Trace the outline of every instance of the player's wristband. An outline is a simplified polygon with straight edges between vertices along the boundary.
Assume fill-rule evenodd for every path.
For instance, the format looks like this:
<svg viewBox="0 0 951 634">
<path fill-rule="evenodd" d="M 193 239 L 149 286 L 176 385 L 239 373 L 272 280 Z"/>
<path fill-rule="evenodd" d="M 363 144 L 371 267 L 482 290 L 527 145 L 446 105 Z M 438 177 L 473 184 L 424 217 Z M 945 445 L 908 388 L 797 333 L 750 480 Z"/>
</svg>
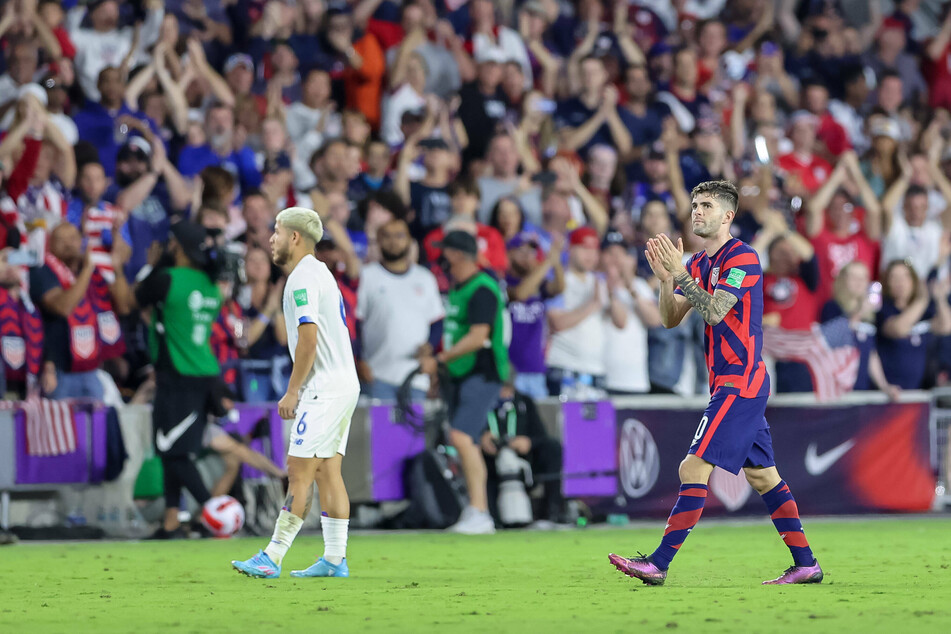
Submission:
<svg viewBox="0 0 951 634">
<path fill-rule="evenodd" d="M 258 315 L 256 319 L 260 322 L 265 326 L 269 325 L 271 323 L 271 319 L 266 315 L 262 313 Z"/>
</svg>

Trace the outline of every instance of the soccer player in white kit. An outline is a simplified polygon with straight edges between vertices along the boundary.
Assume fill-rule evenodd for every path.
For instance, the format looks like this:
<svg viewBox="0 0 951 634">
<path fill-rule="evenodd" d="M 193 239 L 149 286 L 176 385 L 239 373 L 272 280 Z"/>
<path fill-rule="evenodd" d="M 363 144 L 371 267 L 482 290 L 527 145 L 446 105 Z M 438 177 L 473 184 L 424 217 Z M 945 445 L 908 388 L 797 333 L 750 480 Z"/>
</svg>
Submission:
<svg viewBox="0 0 951 634">
<path fill-rule="evenodd" d="M 325 547 L 324 554 L 317 562 L 305 570 L 290 572 L 293 577 L 349 577 L 349 570 L 345 559 L 349 520 L 349 499 L 341 474 L 341 465 L 349 434 L 351 420 L 360 392 L 342 298 L 332 273 L 312 255 L 323 234 L 322 221 L 314 210 L 293 206 L 278 213 L 274 235 L 270 239 L 273 261 L 288 274 L 282 304 L 293 368 L 286 393 L 278 403 L 279 413 L 286 420 L 293 420 L 287 462 L 289 485 L 287 496 L 268 546 L 249 560 L 231 562 L 234 568 L 251 577 L 274 578 L 280 576 L 282 560 L 310 510 L 315 482 L 322 512 L 321 523 Z"/>
</svg>

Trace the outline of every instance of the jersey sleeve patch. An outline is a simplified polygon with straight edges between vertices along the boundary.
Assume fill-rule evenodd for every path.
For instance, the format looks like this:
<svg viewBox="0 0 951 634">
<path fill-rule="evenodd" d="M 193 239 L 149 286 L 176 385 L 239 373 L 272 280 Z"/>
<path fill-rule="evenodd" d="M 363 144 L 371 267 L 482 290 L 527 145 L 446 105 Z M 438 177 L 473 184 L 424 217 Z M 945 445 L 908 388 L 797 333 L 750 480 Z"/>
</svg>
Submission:
<svg viewBox="0 0 951 634">
<path fill-rule="evenodd" d="M 296 306 L 300 307 L 308 304 L 308 298 L 306 289 L 298 289 L 293 292 L 293 295 Z"/>
<path fill-rule="evenodd" d="M 746 276 L 746 272 L 739 268 L 732 268 L 726 278 L 721 282 L 724 284 L 737 289 L 741 288 L 743 281 Z"/>
</svg>

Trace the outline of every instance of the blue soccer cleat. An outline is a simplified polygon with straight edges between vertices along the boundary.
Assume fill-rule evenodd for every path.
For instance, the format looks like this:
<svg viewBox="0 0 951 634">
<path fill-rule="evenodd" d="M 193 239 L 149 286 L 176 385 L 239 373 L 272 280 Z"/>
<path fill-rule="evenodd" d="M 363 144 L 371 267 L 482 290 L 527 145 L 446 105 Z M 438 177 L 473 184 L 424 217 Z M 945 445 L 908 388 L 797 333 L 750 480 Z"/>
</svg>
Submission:
<svg viewBox="0 0 951 634">
<path fill-rule="evenodd" d="M 256 555 L 245 561 L 232 561 L 232 566 L 238 571 L 250 577 L 261 578 L 276 578 L 280 576 L 281 572 L 281 567 L 275 564 L 264 551 L 260 551 Z"/>
<path fill-rule="evenodd" d="M 304 578 L 305 577 L 349 577 L 349 570 L 345 557 L 339 565 L 333 565 L 322 557 L 319 560 L 305 570 L 295 570 L 290 573 L 292 577 Z"/>
</svg>

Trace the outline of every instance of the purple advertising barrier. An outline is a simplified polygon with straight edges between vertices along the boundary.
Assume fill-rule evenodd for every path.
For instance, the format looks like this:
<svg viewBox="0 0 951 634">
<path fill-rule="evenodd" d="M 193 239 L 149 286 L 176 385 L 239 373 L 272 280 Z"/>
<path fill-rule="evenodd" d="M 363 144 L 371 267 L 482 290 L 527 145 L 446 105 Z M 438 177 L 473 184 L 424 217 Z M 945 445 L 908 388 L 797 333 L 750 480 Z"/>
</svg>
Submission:
<svg viewBox="0 0 951 634">
<path fill-rule="evenodd" d="M 21 409 L 15 415 L 16 455 L 16 485 L 67 484 L 84 484 L 101 482 L 105 471 L 106 453 L 106 436 L 105 409 L 90 415 L 89 409 L 77 408 L 73 410 L 76 437 L 76 451 L 68 454 L 42 457 L 28 455 L 27 448 L 25 414 Z M 92 445 L 90 449 L 90 436 Z"/>
<path fill-rule="evenodd" d="M 935 480 L 930 463 L 928 424 L 931 404 L 920 402 L 819 407 L 774 406 L 767 409 L 777 467 L 795 495 L 799 509 L 806 514 L 845 514 L 869 512 L 927 512 L 933 500 Z M 690 446 L 702 412 L 696 410 L 634 409 L 617 410 L 618 440 L 615 451 L 606 451 L 603 444 L 592 445 L 587 467 L 592 470 L 618 463 L 617 496 L 593 498 L 588 502 L 599 513 L 624 513 L 632 517 L 666 517 L 679 491 L 678 465 Z M 765 508 L 759 496 L 749 486 L 741 473 L 737 476 L 716 468 L 703 514 L 764 514 Z"/>
<path fill-rule="evenodd" d="M 222 425 L 223 429 L 229 433 L 248 434 L 262 418 L 267 418 L 269 427 L 270 455 L 266 452 L 263 439 L 253 439 L 249 445 L 252 449 L 268 456 L 279 467 L 284 468 L 285 463 L 286 449 L 282 420 L 278 414 L 276 404 L 239 404 L 235 405 L 239 417 L 237 422 L 228 422 Z M 242 477 L 251 479 L 266 478 L 266 474 L 244 464 L 242 471 Z"/>
<path fill-rule="evenodd" d="M 370 430 L 372 477 L 372 496 L 375 501 L 393 501 L 405 499 L 403 476 L 406 461 L 425 449 L 425 435 L 408 426 L 394 422 L 392 414 L 393 408 L 389 405 L 378 405 L 370 407 Z"/>
<path fill-rule="evenodd" d="M 564 479 L 563 490 L 565 497 L 613 496 L 617 493 L 618 481 L 615 473 L 617 469 L 617 428 L 614 408 L 610 402 L 588 403 L 572 403 L 563 404 L 563 467 Z"/>
</svg>

